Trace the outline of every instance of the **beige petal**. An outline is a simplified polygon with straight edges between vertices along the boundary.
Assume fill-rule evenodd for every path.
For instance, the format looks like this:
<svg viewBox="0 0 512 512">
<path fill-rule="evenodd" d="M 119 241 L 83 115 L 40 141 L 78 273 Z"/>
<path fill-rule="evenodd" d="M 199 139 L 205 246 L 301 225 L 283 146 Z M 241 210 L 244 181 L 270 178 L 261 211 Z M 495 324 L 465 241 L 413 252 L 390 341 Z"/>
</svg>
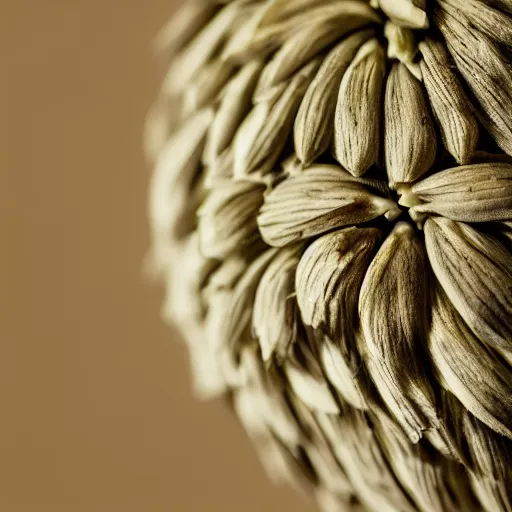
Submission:
<svg viewBox="0 0 512 512">
<path fill-rule="evenodd" d="M 339 167 L 326 165 L 316 165 L 306 169 L 303 173 L 289 178 L 279 184 L 265 197 L 265 201 L 258 217 L 258 224 L 263 238 L 268 244 L 280 247 L 292 242 L 305 239 L 336 228 L 366 222 L 384 214 L 390 220 L 401 214 L 396 204 L 390 199 L 374 195 L 365 185 L 368 181 L 356 178 Z"/>
<path fill-rule="evenodd" d="M 247 182 L 228 182 L 219 185 L 211 190 L 206 199 L 198 211 L 199 222 L 198 226 L 201 244 L 201 250 L 204 255 L 212 258 L 223 259 L 231 253 L 242 250 L 260 239 L 256 218 L 257 213 L 263 203 L 264 186 Z"/>
<path fill-rule="evenodd" d="M 498 358 L 477 339 L 456 311 L 442 290 L 437 289 L 432 311 L 432 321 L 429 336 L 429 347 L 433 362 L 442 378 L 443 385 L 456 396 L 467 409 L 488 426 L 500 434 L 512 438 L 512 370 Z"/>
<path fill-rule="evenodd" d="M 294 141 L 297 154 L 304 166 L 308 166 L 328 148 L 332 137 L 337 96 L 340 83 L 344 73 L 360 47 L 374 32 L 370 30 L 363 30 L 357 32 L 335 46 L 326 56 L 318 72 L 307 90 L 296 117 L 294 129 Z"/>
<path fill-rule="evenodd" d="M 512 219 L 512 165 L 505 163 L 490 163 L 462 166 L 435 173 L 431 176 L 418 182 L 411 187 L 407 185 L 398 187 L 399 192 L 404 195 L 406 201 L 415 198 L 423 202 L 412 206 L 410 213 L 413 218 L 426 213 L 435 213 L 456 221 L 473 222 L 486 222 Z"/>
<path fill-rule="evenodd" d="M 435 117 L 439 125 L 442 139 L 446 148 L 460 164 L 467 164 L 473 156 L 479 136 L 479 128 L 472 107 L 456 73 L 451 59 L 445 47 L 444 43 L 427 37 L 419 46 L 423 58 L 420 62 L 423 79 Z"/>
<path fill-rule="evenodd" d="M 268 362 L 273 355 L 279 360 L 285 359 L 290 348 L 296 340 L 298 323 L 296 300 L 294 296 L 295 286 L 295 273 L 302 251 L 301 247 L 293 246 L 281 249 L 276 255 L 275 259 L 271 262 L 262 277 L 256 293 L 253 316 L 253 330 L 260 343 L 263 360 Z"/>
<path fill-rule="evenodd" d="M 359 313 L 364 337 L 361 341 L 361 348 L 369 373 L 385 403 L 413 442 L 418 442 L 424 430 L 437 425 L 437 413 L 432 389 L 425 371 L 425 356 L 423 344 L 427 319 L 428 268 L 423 246 L 411 225 L 402 222 L 397 224 L 380 249 L 369 268 L 361 288 L 359 303 Z"/>
<path fill-rule="evenodd" d="M 483 234 L 468 225 L 441 218 L 429 218 L 424 225 L 425 241 L 430 263 L 437 278 L 450 300 L 466 323 L 483 343 L 498 350 L 510 353 L 512 337 L 512 281 L 510 253 L 501 244 L 491 237 Z"/>
<path fill-rule="evenodd" d="M 269 173 L 274 167 L 286 143 L 291 132 L 295 116 L 303 96 L 318 67 L 319 62 L 313 61 L 298 72 L 289 82 L 281 93 L 273 96 L 267 101 L 259 103 L 253 108 L 237 132 L 234 141 L 234 174 L 236 178 L 242 179 L 247 178 L 256 179 Z"/>
<path fill-rule="evenodd" d="M 382 96 L 386 67 L 386 61 L 384 49 L 376 39 L 371 39 L 361 47 L 343 77 L 341 83 L 338 96 L 334 124 L 334 150 L 335 156 L 342 166 L 354 175 L 359 176 L 363 174 L 374 164 L 378 162 L 380 149 Z"/>
<path fill-rule="evenodd" d="M 393 66 L 387 81 L 385 100 L 385 153 L 386 167 L 391 184 L 413 181 L 417 179 L 431 167 L 435 160 L 437 145 L 437 138 L 422 84 L 413 76 L 404 64 L 396 62 Z"/>
</svg>

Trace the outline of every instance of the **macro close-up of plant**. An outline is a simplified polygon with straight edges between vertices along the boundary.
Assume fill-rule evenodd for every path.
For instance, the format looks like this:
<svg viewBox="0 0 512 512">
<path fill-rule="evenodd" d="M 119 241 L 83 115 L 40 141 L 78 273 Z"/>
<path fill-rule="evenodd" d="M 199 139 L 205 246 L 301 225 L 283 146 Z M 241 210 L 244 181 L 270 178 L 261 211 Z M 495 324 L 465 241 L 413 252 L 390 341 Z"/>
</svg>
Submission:
<svg viewBox="0 0 512 512">
<path fill-rule="evenodd" d="M 323 512 L 350 510 L 388 512 L 512 511 L 512 4 L 508 0 L 187 0 L 157 36 L 155 43 L 168 68 L 146 126 L 146 151 L 154 166 L 149 193 L 152 268 L 167 288 L 162 316 L 178 329 L 189 350 L 196 392 L 203 397 L 222 396 L 243 424 L 271 478 L 291 484 L 313 497 Z"/>
</svg>

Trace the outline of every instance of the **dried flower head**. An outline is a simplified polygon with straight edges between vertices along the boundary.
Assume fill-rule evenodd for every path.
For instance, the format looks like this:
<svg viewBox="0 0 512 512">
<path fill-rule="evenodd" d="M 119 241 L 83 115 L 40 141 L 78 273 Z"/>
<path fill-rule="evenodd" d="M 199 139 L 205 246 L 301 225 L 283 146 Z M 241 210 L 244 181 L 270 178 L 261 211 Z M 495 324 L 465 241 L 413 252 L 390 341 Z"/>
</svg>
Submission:
<svg viewBox="0 0 512 512">
<path fill-rule="evenodd" d="M 150 114 L 147 133 L 148 156 L 156 163 L 150 189 L 153 264 L 168 286 L 164 315 L 179 326 L 189 346 L 198 391 L 205 395 L 225 394 L 253 440 L 265 467 L 274 480 L 292 483 L 314 495 L 323 511 L 368 510 L 383 512 L 511 512 L 512 501 L 512 2 L 501 0 L 188 0 L 158 37 L 157 47 L 171 61 L 160 95 Z"/>
</svg>

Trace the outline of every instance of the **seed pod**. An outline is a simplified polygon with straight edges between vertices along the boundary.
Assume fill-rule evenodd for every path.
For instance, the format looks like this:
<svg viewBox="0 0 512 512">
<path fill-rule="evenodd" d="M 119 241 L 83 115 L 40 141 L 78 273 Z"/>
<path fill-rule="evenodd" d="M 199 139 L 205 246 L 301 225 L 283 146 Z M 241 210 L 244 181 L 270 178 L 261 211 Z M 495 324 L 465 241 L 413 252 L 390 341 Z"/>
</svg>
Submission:
<svg viewBox="0 0 512 512">
<path fill-rule="evenodd" d="M 487 36 L 478 32 L 461 22 L 459 16 L 455 17 L 440 9 L 435 9 L 435 16 L 436 21 L 446 40 L 447 46 L 459 70 L 481 107 L 480 116 L 485 127 L 494 138 L 499 146 L 508 154 L 512 156 L 512 83 L 510 79 L 510 65 L 506 63 L 495 43 Z"/>
<path fill-rule="evenodd" d="M 190 201 L 191 188 L 199 165 L 207 129 L 214 113 L 209 108 L 196 114 L 176 132 L 166 145 L 159 158 L 149 187 L 150 203 L 150 209 L 149 213 L 154 241 L 154 265 L 161 269 L 168 261 L 173 240 L 180 238 L 189 232 L 194 218 L 189 212 L 198 206 Z"/>
<path fill-rule="evenodd" d="M 473 113 L 471 105 L 453 68 L 453 64 L 443 43 L 427 37 L 419 46 L 423 58 L 420 62 L 424 83 L 437 121 L 440 127 L 441 136 L 445 146 L 460 164 L 467 164 L 471 158 L 475 150 L 479 134 L 478 125 Z"/>
<path fill-rule="evenodd" d="M 256 215 L 263 202 L 264 186 L 247 182 L 229 182 L 213 188 L 198 211 L 199 221 L 199 231 L 202 253 L 211 258 L 223 259 L 233 252 L 243 250 L 260 239 L 259 233 L 256 221 Z"/>
<path fill-rule="evenodd" d="M 437 142 L 436 134 L 421 84 L 407 69 L 403 63 L 396 63 L 393 67 L 388 78 L 385 100 L 385 153 L 386 167 L 391 184 L 414 181 L 427 171 L 432 165 L 436 156 Z"/>
<path fill-rule="evenodd" d="M 468 225 L 441 218 L 429 218 L 424 226 L 426 248 L 432 268 L 439 282 L 457 311 L 475 334 L 486 345 L 506 354 L 512 352 L 512 319 L 510 313 L 512 309 L 512 276 L 510 272 L 510 254 L 501 244 L 491 237 L 483 234 Z"/>
<path fill-rule="evenodd" d="M 346 70 L 362 44 L 374 33 L 370 30 L 361 30 L 350 36 L 334 47 L 325 58 L 317 74 L 308 88 L 297 114 L 294 127 L 294 135 L 295 149 L 299 158 L 304 166 L 308 166 L 327 149 L 331 142 L 334 126 L 334 119 L 337 97 L 341 80 Z"/>
<path fill-rule="evenodd" d="M 371 377 L 384 401 L 414 444 L 422 437 L 422 431 L 438 423 L 432 390 L 425 373 L 421 355 L 427 317 L 427 265 L 423 247 L 415 235 L 412 227 L 405 223 L 398 223 L 378 252 L 369 268 L 361 288 L 359 303 L 359 312 L 364 339 L 360 348 L 367 365 Z"/>
<path fill-rule="evenodd" d="M 293 126 L 294 118 L 304 93 L 312 79 L 318 66 L 318 62 L 313 61 L 296 74 L 285 87 L 280 87 L 278 94 L 268 100 L 257 104 L 252 110 L 240 127 L 234 139 L 234 174 L 237 179 L 257 179 L 269 173 L 273 168 L 285 144 Z"/>
<path fill-rule="evenodd" d="M 302 250 L 301 246 L 292 246 L 280 250 L 273 261 L 268 266 L 260 282 L 256 293 L 253 316 L 253 330 L 260 343 L 263 361 L 267 362 L 274 354 L 278 360 L 283 360 L 287 355 L 290 348 L 296 340 L 298 319 L 296 301 L 293 296 L 294 288 L 295 274 Z"/>
<path fill-rule="evenodd" d="M 435 213 L 456 221 L 473 222 L 486 222 L 512 219 L 512 165 L 505 163 L 491 163 L 462 166 L 438 172 L 410 187 L 406 186 L 399 187 L 400 193 L 411 194 L 424 203 L 412 206 L 410 213 L 413 218 L 419 214 L 430 213 Z"/>
<path fill-rule="evenodd" d="M 455 310 L 442 290 L 437 289 L 432 307 L 432 322 L 429 334 L 429 346 L 433 361 L 442 378 L 444 386 L 456 396 L 468 410 L 488 426 L 500 434 L 512 438 L 512 373 L 510 367 L 505 364 L 478 340 Z"/>
<path fill-rule="evenodd" d="M 379 141 L 381 137 L 381 114 L 382 104 L 381 99 L 386 68 L 384 50 L 375 38 L 363 44 L 342 79 L 338 96 L 334 123 L 334 153 L 339 163 L 355 176 L 360 176 L 379 160 Z"/>
<path fill-rule="evenodd" d="M 302 240 L 338 227 L 365 222 L 383 215 L 390 219 L 400 214 L 400 211 L 392 200 L 377 196 L 371 193 L 363 186 L 362 182 L 337 166 L 318 165 L 311 167 L 301 174 L 289 178 L 280 184 L 265 197 L 265 201 L 258 217 L 258 224 L 263 238 L 268 244 L 279 247 L 295 241 Z"/>
<path fill-rule="evenodd" d="M 251 61 L 243 67 L 231 80 L 226 86 L 222 94 L 222 99 L 210 128 L 204 153 L 204 162 L 211 164 L 230 144 L 239 126 L 249 111 L 251 106 L 251 99 L 263 64 L 259 61 Z"/>
</svg>

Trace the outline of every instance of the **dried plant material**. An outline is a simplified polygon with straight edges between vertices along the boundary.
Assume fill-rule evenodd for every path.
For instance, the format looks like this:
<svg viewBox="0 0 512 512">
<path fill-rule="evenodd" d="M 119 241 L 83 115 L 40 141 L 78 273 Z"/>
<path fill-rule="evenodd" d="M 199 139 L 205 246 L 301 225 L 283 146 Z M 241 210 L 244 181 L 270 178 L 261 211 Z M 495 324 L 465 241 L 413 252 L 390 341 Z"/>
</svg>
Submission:
<svg viewBox="0 0 512 512">
<path fill-rule="evenodd" d="M 262 73 L 258 88 L 264 90 L 269 88 L 288 78 L 301 67 L 323 50 L 337 40 L 349 33 L 362 28 L 370 23 L 371 19 L 359 16 L 345 18 L 342 26 L 333 19 L 323 20 L 318 24 L 309 24 L 295 34 L 284 44 L 267 65 Z"/>
<path fill-rule="evenodd" d="M 183 115 L 187 117 L 201 108 L 211 104 L 226 84 L 233 72 L 233 66 L 229 63 L 220 59 L 214 59 L 207 64 L 197 72 L 192 79 L 191 83 L 184 92 L 183 109 Z"/>
<path fill-rule="evenodd" d="M 280 184 L 265 197 L 265 201 L 258 218 L 258 223 L 263 239 L 270 245 L 279 247 L 337 228 L 349 225 L 363 223 L 383 215 L 392 218 L 401 213 L 392 200 L 374 195 L 357 179 L 342 169 L 335 166 L 317 165 L 309 168 L 301 174 L 291 177 Z"/>
<path fill-rule="evenodd" d="M 222 99 L 210 128 L 204 153 L 204 159 L 206 163 L 212 163 L 229 146 L 239 126 L 251 108 L 251 101 L 263 64 L 261 61 L 251 61 L 240 69 L 240 70 L 230 81 L 225 87 L 222 93 Z"/>
<path fill-rule="evenodd" d="M 485 127 L 494 138 L 503 151 L 512 156 L 512 83 L 510 79 L 510 65 L 503 58 L 497 46 L 489 37 L 477 32 L 461 22 L 459 17 L 455 18 L 441 9 L 437 9 L 435 19 L 445 38 L 447 46 L 459 70 L 481 107 L 480 117 Z"/>
<path fill-rule="evenodd" d="M 304 93 L 312 79 L 319 63 L 314 60 L 293 77 L 282 92 L 268 101 L 257 104 L 246 118 L 236 134 L 234 142 L 234 175 L 238 178 L 255 178 L 268 174 L 273 168 L 285 144 L 293 126 L 294 118 Z"/>
<path fill-rule="evenodd" d="M 358 296 L 347 292 L 351 290 L 359 290 L 368 267 L 376 252 L 383 235 L 379 229 L 349 227 L 323 236 L 311 244 L 302 256 L 297 270 L 296 279 L 297 300 L 301 310 L 303 321 L 314 328 L 322 330 L 330 339 L 343 345 L 350 345 L 353 341 L 357 318 Z"/>
<path fill-rule="evenodd" d="M 512 91 L 511 68 L 512 6 L 507 0 L 220 0 L 184 8 L 181 26 L 169 25 L 163 43 L 166 59 L 178 51 L 150 117 L 146 148 L 158 167 L 151 185 L 152 256 L 166 288 L 165 318 L 179 326 L 190 352 L 196 390 L 203 395 L 222 393 L 243 422 L 266 467 L 275 481 L 291 483 L 315 498 L 326 512 L 349 510 L 388 512 L 511 512 L 512 450 L 512 187 Z"/>
<path fill-rule="evenodd" d="M 248 182 L 229 182 L 213 188 L 198 211 L 199 221 L 198 225 L 202 253 L 211 258 L 223 259 L 233 252 L 243 250 L 260 239 L 256 218 L 257 213 L 263 203 L 264 186 Z"/>
<path fill-rule="evenodd" d="M 212 17 L 216 9 L 214 4 L 200 0 L 192 0 L 182 4 L 160 31 L 154 39 L 153 44 L 156 51 L 161 54 L 166 53 L 173 54 L 189 42 L 196 34 Z"/>
<path fill-rule="evenodd" d="M 165 79 L 165 89 L 171 94 L 175 94 L 183 90 L 197 72 L 202 69 L 217 52 L 228 36 L 230 27 L 235 26 L 240 19 L 243 11 L 237 4 L 233 4 L 219 11 L 210 22 L 201 31 L 176 57 L 173 62 Z"/>
<path fill-rule="evenodd" d="M 357 375 L 349 365 L 344 354 L 337 344 L 333 343 L 326 336 L 324 342 L 321 347 L 321 356 L 322 366 L 328 380 L 346 402 L 355 408 L 364 410 L 368 409 L 364 394 L 359 383 Z"/>
<path fill-rule="evenodd" d="M 217 187 L 217 186 L 231 181 L 233 177 L 233 168 L 234 160 L 232 148 L 231 146 L 227 148 L 217 157 L 206 166 L 204 171 L 205 175 L 205 179 L 204 184 L 205 188 L 210 189 Z"/>
<path fill-rule="evenodd" d="M 392 68 L 387 82 L 385 98 L 385 126 L 384 130 L 385 140 L 385 159 L 389 179 L 392 184 L 415 181 L 432 166 L 436 155 L 437 145 L 437 137 L 421 83 L 411 74 L 403 63 L 395 63 Z"/>
<path fill-rule="evenodd" d="M 290 348 L 296 340 L 298 323 L 296 301 L 293 296 L 294 288 L 295 274 L 302 250 L 301 246 L 293 246 L 280 250 L 263 275 L 257 290 L 254 307 L 253 320 L 253 326 L 254 332 L 260 343 L 263 361 L 268 361 L 273 355 L 280 360 L 284 360 Z"/>
<path fill-rule="evenodd" d="M 412 512 L 417 510 L 397 483 L 384 457 L 373 430 L 369 424 L 366 416 L 358 410 L 348 410 L 342 415 L 336 416 L 317 413 L 316 418 L 324 433 L 328 439 L 337 458 L 344 469 L 356 493 L 366 510 L 389 512 Z"/>
<path fill-rule="evenodd" d="M 467 222 L 486 222 L 512 219 L 512 165 L 505 163 L 487 163 L 461 166 L 439 172 L 411 186 L 405 185 L 398 187 L 398 192 L 404 194 L 405 202 L 417 199 L 421 203 L 412 205 L 410 213 L 413 218 L 426 214 L 437 214 L 453 220 Z"/>
<path fill-rule="evenodd" d="M 316 75 L 305 94 L 296 117 L 294 128 L 294 139 L 296 152 L 304 166 L 308 166 L 319 156 L 327 150 L 332 138 L 337 97 L 341 80 L 346 70 L 360 47 L 374 32 L 370 30 L 361 30 L 350 36 L 334 47 L 325 58 Z"/>
<path fill-rule="evenodd" d="M 417 29 L 426 29 L 429 25 L 428 17 L 425 11 L 426 7 L 426 0 L 378 0 L 375 2 L 391 20 L 395 24 L 399 26 Z"/>
<path fill-rule="evenodd" d="M 477 420 L 466 412 L 463 419 L 463 428 L 470 450 L 470 454 L 475 470 L 472 480 L 473 489 L 487 511 L 497 511 L 504 512 L 511 509 L 512 503 L 510 492 L 512 488 L 512 475 L 510 471 L 511 466 L 512 442 L 508 439 L 498 435 Z"/>
<path fill-rule="evenodd" d="M 480 0 L 439 0 L 436 8 L 444 11 L 451 16 L 459 20 L 463 20 L 477 30 L 491 38 L 509 45 L 512 43 L 512 21 L 510 17 L 493 8 Z"/>
<path fill-rule="evenodd" d="M 414 32 L 410 29 L 395 25 L 395 24 L 389 21 L 385 25 L 384 30 L 384 34 L 388 42 L 387 55 L 389 59 L 396 59 L 405 64 L 412 64 L 417 52 L 417 45 Z"/>
<path fill-rule="evenodd" d="M 512 275 L 510 271 L 510 253 L 496 240 L 465 224 L 441 218 L 432 218 L 427 220 L 424 226 L 426 247 L 431 265 L 438 280 L 450 300 L 469 327 L 483 343 L 500 351 L 510 352 L 512 336 Z"/>
<path fill-rule="evenodd" d="M 284 368 L 289 383 L 294 392 L 306 405 L 314 410 L 318 410 L 326 413 L 335 414 L 339 414 L 339 408 L 325 380 L 316 378 L 309 373 L 292 365 L 287 364 Z"/>
<path fill-rule="evenodd" d="M 512 438 L 512 372 L 509 366 L 505 364 L 490 350 L 483 345 L 470 330 L 442 291 L 437 289 L 432 309 L 432 323 L 429 334 L 429 346 L 435 367 L 442 377 L 442 381 L 445 387 L 454 394 L 469 411 L 489 427 L 500 434 Z"/>
<path fill-rule="evenodd" d="M 440 511 L 465 510 L 460 507 L 468 502 L 466 496 L 470 491 L 468 479 L 457 464 L 451 461 L 443 463 L 420 444 L 412 445 L 397 424 L 379 410 L 375 424 L 375 431 L 386 457 L 403 487 L 414 500 L 418 510 L 426 512 L 433 510 Z M 455 479 L 458 483 L 457 487 L 450 486 L 449 480 L 445 478 L 445 474 L 457 474 Z"/>
<path fill-rule="evenodd" d="M 339 163 L 355 176 L 361 176 L 370 167 L 378 161 L 380 148 L 378 142 L 380 138 L 381 126 L 382 93 L 386 68 L 384 50 L 376 39 L 371 39 L 362 46 L 347 70 L 342 79 L 338 96 L 334 124 L 334 153 Z"/>
<path fill-rule="evenodd" d="M 151 207 L 149 212 L 152 228 L 152 236 L 155 241 L 154 250 L 154 264 L 158 269 L 165 265 L 169 258 L 173 240 L 178 239 L 189 231 L 190 223 L 188 218 L 191 207 L 195 208 L 188 199 L 200 160 L 207 129 L 213 115 L 212 110 L 204 110 L 189 120 L 169 141 L 159 157 L 149 188 L 150 202 Z"/>
<path fill-rule="evenodd" d="M 436 425 L 436 411 L 432 390 L 421 361 L 422 345 L 427 319 L 427 266 L 424 250 L 412 227 L 405 223 L 398 223 L 386 240 L 371 263 L 361 288 L 359 303 L 359 311 L 364 339 L 362 350 L 370 375 L 383 399 L 412 442 L 418 442 L 422 435 L 422 431 Z"/>
<path fill-rule="evenodd" d="M 467 164 L 473 155 L 478 141 L 479 133 L 478 125 L 470 103 L 463 89 L 444 44 L 431 38 L 426 38 L 419 46 L 423 57 L 420 64 L 424 82 L 434 114 L 439 125 L 442 139 L 446 148 L 460 164 Z"/>
</svg>

